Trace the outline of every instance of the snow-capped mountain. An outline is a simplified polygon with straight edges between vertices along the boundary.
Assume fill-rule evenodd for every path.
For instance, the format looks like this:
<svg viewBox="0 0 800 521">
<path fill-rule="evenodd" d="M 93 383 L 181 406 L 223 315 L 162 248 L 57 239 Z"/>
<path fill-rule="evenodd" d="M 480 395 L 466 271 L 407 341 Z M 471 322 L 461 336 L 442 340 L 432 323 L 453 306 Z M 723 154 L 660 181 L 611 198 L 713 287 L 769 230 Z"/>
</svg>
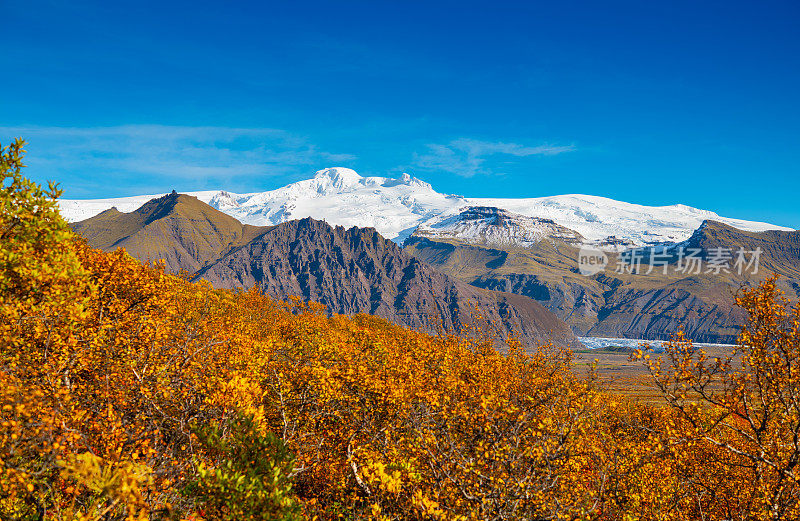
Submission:
<svg viewBox="0 0 800 521">
<path fill-rule="evenodd" d="M 363 177 L 352 170 L 344 168 L 329 168 L 316 172 L 314 178 L 297 182 L 278 189 L 259 193 L 238 194 L 226 191 L 186 192 L 246 224 L 259 225 L 272 225 L 295 219 L 310 217 L 343 226 L 374 227 L 385 237 L 401 242 L 420 224 L 444 214 L 452 215 L 469 203 L 462 197 L 438 193 L 427 183 L 405 174 L 396 179 L 381 177 Z M 114 199 L 80 200 L 60 200 L 61 214 L 70 222 L 83 220 L 112 207 L 124 212 L 132 211 L 151 199 L 164 194 L 156 194 Z"/>
<path fill-rule="evenodd" d="M 617 201 L 602 197 L 583 195 L 566 195 L 520 199 L 474 198 L 438 193 L 430 184 L 405 174 L 396 179 L 384 177 L 363 177 L 352 170 L 344 168 L 329 168 L 316 172 L 315 177 L 266 192 L 239 194 L 226 191 L 205 191 L 188 193 L 247 224 L 270 225 L 295 219 L 310 217 L 343 226 L 375 227 L 383 236 L 401 243 L 420 226 L 425 230 L 446 230 L 457 225 L 459 215 L 469 207 L 494 207 L 535 220 L 526 224 L 518 218 L 509 240 L 525 241 L 534 236 L 545 219 L 578 233 L 587 241 L 596 244 L 621 244 L 638 246 L 686 240 L 704 220 L 715 220 L 746 231 L 761 231 L 771 229 L 790 230 L 772 224 L 721 217 L 713 212 L 680 205 L 653 207 Z M 78 200 L 60 200 L 61 213 L 69 221 L 81 221 L 112 207 L 124 212 L 132 211 L 151 199 L 164 194 L 155 194 L 112 199 Z M 531 226 L 530 234 L 518 228 Z"/>
<path fill-rule="evenodd" d="M 514 246 L 529 247 L 547 238 L 554 239 L 573 244 L 581 244 L 586 240 L 578 233 L 558 224 L 551 220 L 537 217 L 530 217 L 510 212 L 504 209 L 493 207 L 471 206 L 454 216 L 438 220 L 430 224 L 424 223 L 414 232 L 414 236 L 443 240 L 452 238 L 475 244 L 482 244 L 500 247 Z"/>
</svg>

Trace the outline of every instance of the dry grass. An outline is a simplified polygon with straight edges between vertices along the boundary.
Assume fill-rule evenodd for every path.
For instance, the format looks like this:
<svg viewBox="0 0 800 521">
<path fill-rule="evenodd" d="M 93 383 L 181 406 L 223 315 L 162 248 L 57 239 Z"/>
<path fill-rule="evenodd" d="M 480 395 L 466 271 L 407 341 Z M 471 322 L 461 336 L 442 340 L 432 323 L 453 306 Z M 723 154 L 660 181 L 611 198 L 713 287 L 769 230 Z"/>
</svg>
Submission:
<svg viewBox="0 0 800 521">
<path fill-rule="evenodd" d="M 631 350 L 627 350 L 611 348 L 575 351 L 575 369 L 582 374 L 587 374 L 593 362 L 597 361 L 597 373 L 604 389 L 615 394 L 630 398 L 638 402 L 659 405 L 665 404 L 648 371 L 641 361 L 630 359 Z M 723 357 L 730 353 L 730 348 L 724 347 L 703 347 L 709 357 Z"/>
</svg>

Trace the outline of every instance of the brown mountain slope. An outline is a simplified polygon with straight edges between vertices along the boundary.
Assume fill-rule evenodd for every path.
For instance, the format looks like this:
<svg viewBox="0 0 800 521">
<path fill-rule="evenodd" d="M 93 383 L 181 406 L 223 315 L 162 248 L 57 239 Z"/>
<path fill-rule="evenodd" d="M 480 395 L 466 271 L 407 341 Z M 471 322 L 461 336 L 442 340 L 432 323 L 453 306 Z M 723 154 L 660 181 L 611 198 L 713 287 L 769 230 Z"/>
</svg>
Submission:
<svg viewBox="0 0 800 521">
<path fill-rule="evenodd" d="M 194 273 L 208 263 L 216 260 L 232 247 L 245 243 L 261 230 L 256 226 L 243 225 L 233 218 L 190 196 L 173 193 L 148 202 L 134 212 L 122 213 L 113 208 L 91 218 L 72 225 L 74 231 L 86 238 L 91 245 L 106 250 L 112 250 L 122 246 L 131 255 L 143 261 L 164 260 L 168 269 L 173 272 L 183 270 Z"/>
<path fill-rule="evenodd" d="M 676 272 L 677 246 L 671 248 L 673 254 L 666 276 L 660 266 L 647 275 L 647 260 L 639 274 L 615 273 L 618 256 L 610 253 L 606 270 L 588 278 L 578 272 L 578 248 L 558 241 L 544 240 L 528 248 L 499 248 L 465 243 L 457 240 L 433 241 L 427 237 L 413 237 L 406 242 L 405 251 L 464 281 L 480 287 L 517 293 L 539 300 L 580 335 L 658 339 L 667 338 L 681 328 L 694 340 L 712 342 L 734 342 L 744 315 L 734 304 L 734 296 L 740 286 L 757 282 L 774 270 L 783 276 L 782 285 L 790 297 L 797 298 L 800 278 L 800 232 L 743 232 L 717 222 L 705 222 L 683 247 L 701 248 L 705 259 L 710 249 L 716 247 L 752 250 L 762 248 L 759 274 L 709 273 L 686 275 Z"/>
<path fill-rule="evenodd" d="M 284 299 L 292 295 L 325 304 L 332 312 L 351 314 L 360 312 L 378 315 L 401 324 L 432 331 L 440 325 L 456 331 L 472 323 L 476 308 L 484 318 L 479 323 L 492 323 L 504 336 L 513 330 L 526 345 L 550 341 L 562 345 L 577 345 L 571 329 L 539 303 L 524 296 L 482 289 L 457 281 L 406 255 L 399 246 L 383 238 L 373 229 L 331 227 L 324 222 L 307 219 L 285 223 L 271 227 L 256 227 L 244 225 L 195 198 L 174 194 L 150 201 L 134 212 L 125 214 L 113 209 L 73 225 L 73 229 L 92 245 L 107 250 L 123 247 L 133 256 L 143 261 L 164 259 L 169 271 L 187 270 L 221 288 L 246 288 L 255 285 L 276 298 Z"/>
<path fill-rule="evenodd" d="M 761 270 L 768 272 L 775 272 L 784 277 L 791 279 L 800 279 L 800 230 L 792 231 L 773 230 L 761 232 L 750 232 L 739 230 L 722 223 L 714 221 L 706 221 L 692 236 L 688 242 L 688 247 L 702 248 L 705 252 L 716 247 L 724 247 L 736 250 L 740 248 L 747 250 L 761 249 L 760 264 Z"/>
</svg>

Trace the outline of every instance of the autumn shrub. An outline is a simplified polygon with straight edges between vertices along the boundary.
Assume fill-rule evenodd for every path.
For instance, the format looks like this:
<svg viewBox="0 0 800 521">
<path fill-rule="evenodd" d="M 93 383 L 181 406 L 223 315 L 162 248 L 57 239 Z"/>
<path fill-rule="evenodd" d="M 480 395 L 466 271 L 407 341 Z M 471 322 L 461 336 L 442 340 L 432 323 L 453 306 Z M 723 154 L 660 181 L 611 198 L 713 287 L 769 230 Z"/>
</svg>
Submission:
<svg viewBox="0 0 800 521">
<path fill-rule="evenodd" d="M 263 371 L 266 393 L 261 402 L 267 420 L 283 432 L 288 445 L 298 456 L 297 492 L 318 500 L 311 512 L 323 518 L 336 516 L 326 509 L 332 505 L 358 515 L 396 518 L 465 517 L 515 519 L 569 515 L 592 510 L 592 488 L 597 484 L 586 477 L 591 448 L 584 438 L 601 407 L 595 388 L 571 374 L 569 353 L 545 345 L 530 356 L 516 347 L 505 355 L 488 346 L 455 336 L 430 337 L 365 316 L 328 318 L 318 310 L 300 315 L 283 334 L 295 342 L 280 344 Z"/>
<path fill-rule="evenodd" d="M 680 335 L 666 346 L 666 358 L 646 361 L 658 387 L 681 427 L 671 429 L 668 436 L 670 443 L 682 446 L 691 454 L 690 462 L 699 468 L 683 477 L 685 489 L 696 497 L 696 505 L 715 518 L 738 519 L 792 519 L 800 517 L 800 413 L 800 305 L 792 306 L 776 285 L 777 276 L 771 276 L 755 287 L 742 289 L 736 302 L 748 312 L 749 318 L 740 335 L 738 346 L 727 356 L 713 359 Z"/>
</svg>

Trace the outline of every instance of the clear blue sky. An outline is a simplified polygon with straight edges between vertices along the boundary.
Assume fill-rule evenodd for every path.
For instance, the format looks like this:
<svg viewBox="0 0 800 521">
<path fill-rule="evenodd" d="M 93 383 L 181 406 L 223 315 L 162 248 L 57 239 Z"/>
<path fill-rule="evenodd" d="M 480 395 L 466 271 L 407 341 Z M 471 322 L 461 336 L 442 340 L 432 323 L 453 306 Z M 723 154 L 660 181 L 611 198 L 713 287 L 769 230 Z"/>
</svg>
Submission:
<svg viewBox="0 0 800 521">
<path fill-rule="evenodd" d="M 432 183 L 439 191 L 468 195 L 504 197 L 586 193 L 653 205 L 684 203 L 730 216 L 800 227 L 800 1 L 564 2 L 292 2 L 0 1 L 2 28 L 0 32 L 0 143 L 20 134 L 29 141 L 29 177 L 60 181 L 68 197 L 81 198 L 220 188 L 258 192 L 301 179 L 326 166 L 348 166 L 365 175 L 396 175 L 405 171 Z"/>
</svg>

